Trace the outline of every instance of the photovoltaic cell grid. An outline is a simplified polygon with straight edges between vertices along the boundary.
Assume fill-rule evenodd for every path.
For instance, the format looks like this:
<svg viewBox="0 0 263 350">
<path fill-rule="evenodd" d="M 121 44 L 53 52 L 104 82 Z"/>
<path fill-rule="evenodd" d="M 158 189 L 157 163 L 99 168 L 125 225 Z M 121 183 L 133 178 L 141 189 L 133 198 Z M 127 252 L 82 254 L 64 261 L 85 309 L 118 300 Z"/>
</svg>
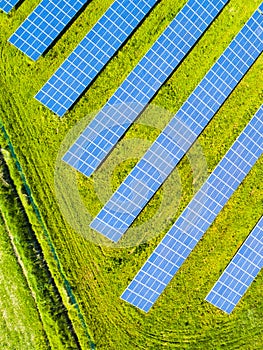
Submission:
<svg viewBox="0 0 263 350">
<path fill-rule="evenodd" d="M 113 55 L 147 14 L 158 0 L 116 0 L 99 20 L 91 30 L 55 73 L 36 95 L 35 98 L 45 105 L 59 116 L 62 116 L 73 104 L 83 92 Z"/>
<path fill-rule="evenodd" d="M 132 123 L 184 57 L 213 20 L 228 1 L 229 0 L 217 1 L 215 5 L 213 0 L 192 0 L 187 3 L 154 44 L 102 109 L 92 121 L 72 146 L 63 158 L 63 160 L 86 176 L 90 176 L 103 160 Z"/>
<path fill-rule="evenodd" d="M 67 0 L 69 1 L 61 0 L 54 1 L 48 0 L 43 0 L 28 17 L 9 39 L 9 42 L 14 45 L 33 60 L 37 60 L 72 19 L 88 0 Z"/>
<path fill-rule="evenodd" d="M 263 216 L 258 223 L 243 244 L 212 289 L 207 296 L 206 300 L 222 310 L 223 311 L 229 314 L 231 313 L 239 301 L 245 293 L 263 266 Z"/>
<path fill-rule="evenodd" d="M 202 131 L 262 51 L 263 47 L 263 16 L 257 10 L 206 75 L 181 108 L 138 163 L 92 222 L 90 226 L 110 239 L 115 242 L 119 240 L 143 208 L 162 184 Z"/>
<path fill-rule="evenodd" d="M 9 13 L 14 6 L 20 1 L 18 0 L 12 0 L 8 1 L 4 0 L 0 0 L 0 9 L 4 11 L 5 13 Z"/>
<path fill-rule="evenodd" d="M 213 221 L 263 152 L 263 106 L 250 122 L 215 169 L 172 227 L 165 236 L 122 295 L 121 298 L 146 312 L 148 311 L 184 262 Z"/>
</svg>

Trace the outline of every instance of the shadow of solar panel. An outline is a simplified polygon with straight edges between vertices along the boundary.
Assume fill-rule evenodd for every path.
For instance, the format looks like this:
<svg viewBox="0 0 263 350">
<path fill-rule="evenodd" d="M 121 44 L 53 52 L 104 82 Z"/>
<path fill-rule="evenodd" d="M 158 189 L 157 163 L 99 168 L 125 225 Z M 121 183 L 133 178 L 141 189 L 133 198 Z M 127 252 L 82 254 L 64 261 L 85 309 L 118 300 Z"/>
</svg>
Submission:
<svg viewBox="0 0 263 350">
<path fill-rule="evenodd" d="M 88 0 L 61 0 L 55 1 L 47 0 L 43 0 L 27 18 L 9 39 L 10 42 L 33 60 L 37 60 L 66 27 Z"/>
<path fill-rule="evenodd" d="M 207 124 L 213 117 L 223 103 L 263 50 L 263 18 L 258 9 L 241 30 L 221 56 L 192 93 L 171 121 L 165 128 L 142 158 L 133 169 L 93 221 L 90 226 L 107 237 L 115 242 L 122 237 L 139 213 L 145 206 L 178 163 L 190 147 Z M 163 181 L 156 180 L 155 184 L 149 184 L 143 181 L 144 176 L 150 171 L 163 173 Z M 129 198 L 126 198 L 123 192 L 127 187 L 132 193 Z M 114 212 L 114 208 L 118 200 L 118 212 L 122 212 L 122 217 Z M 124 216 L 126 221 L 120 222 Z M 132 185 L 128 182 L 133 178 Z"/>
<path fill-rule="evenodd" d="M 5 0 L 1 0 L 0 3 L 0 9 L 4 11 L 5 13 L 9 13 L 15 5 L 16 5 L 21 1 L 19 0 L 11 0 L 7 1 Z"/>
<path fill-rule="evenodd" d="M 63 158 L 67 163 L 87 176 L 91 175 L 104 159 L 129 127 L 143 110 L 165 81 L 175 69 L 226 4 L 228 0 L 214 2 L 210 0 L 190 0 L 182 9 L 153 45 L 150 49 L 113 95 L 102 109 L 88 126 Z M 117 124 L 119 124 L 119 129 L 112 136 L 111 129 Z M 106 137 L 101 134 L 101 124 L 107 132 Z M 100 143 L 94 144 L 94 137 L 102 139 Z"/>
<path fill-rule="evenodd" d="M 200 189 L 172 227 L 167 233 L 122 295 L 121 298 L 146 312 L 150 309 L 156 300 L 176 273 L 211 224 L 252 167 L 263 152 L 263 105 L 259 110 L 246 127 Z M 259 263 L 262 265 L 262 258 Z M 237 260 L 235 263 L 240 264 Z"/>
<path fill-rule="evenodd" d="M 226 313 L 230 314 L 243 296 L 263 266 L 263 216 L 242 245 L 223 273 L 213 287 L 207 296 L 206 300 Z"/>
<path fill-rule="evenodd" d="M 66 60 L 37 94 L 35 98 L 46 106 L 59 116 L 63 116 L 64 114 L 75 102 L 114 54 L 143 19 L 158 0 L 116 0 L 105 13 Z"/>
</svg>

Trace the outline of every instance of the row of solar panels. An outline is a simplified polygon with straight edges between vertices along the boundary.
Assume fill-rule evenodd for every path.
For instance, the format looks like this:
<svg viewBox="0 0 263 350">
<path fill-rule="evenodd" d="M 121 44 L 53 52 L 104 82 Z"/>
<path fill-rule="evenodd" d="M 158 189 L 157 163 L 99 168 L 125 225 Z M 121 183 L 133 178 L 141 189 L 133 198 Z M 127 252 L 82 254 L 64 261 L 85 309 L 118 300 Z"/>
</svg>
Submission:
<svg viewBox="0 0 263 350">
<path fill-rule="evenodd" d="M 115 1 L 109 9 L 86 36 L 73 52 L 36 96 L 35 97 L 56 113 L 61 116 L 68 110 L 129 35 L 150 10 L 155 5 L 156 1 L 147 2 L 138 0 L 133 1 Z M 9 40 L 12 43 L 34 60 L 38 58 L 48 47 L 87 1 L 78 2 L 62 1 L 55 2 L 43 0 L 40 4 L 30 15 L 12 36 Z M 209 17 L 214 18 L 214 14 L 217 9 L 212 6 L 209 1 L 201 1 L 202 5 L 196 6 L 195 1 L 189 1 L 185 9 L 184 14 L 185 18 L 181 20 L 181 27 L 190 14 L 195 21 L 193 29 L 190 25 L 188 34 L 184 41 L 185 45 L 193 40 L 191 29 L 194 33 L 199 30 L 199 24 L 202 31 L 203 24 L 202 21 L 202 14 L 204 13 Z M 218 7 L 222 7 L 227 1 L 220 2 Z M 178 29 L 183 30 L 183 28 L 171 28 L 173 30 Z M 191 11 L 191 13 L 186 12 L 188 7 Z M 165 41 L 162 46 L 165 47 Z"/>
<path fill-rule="evenodd" d="M 85 37 L 39 92 L 35 97 L 41 102 L 61 117 L 70 108 L 132 32 L 155 5 L 158 0 L 116 0 Z M 190 0 L 159 39 L 156 45 L 145 59 L 149 59 L 148 66 L 161 52 L 163 58 L 158 58 L 155 64 L 162 63 L 157 75 L 153 71 L 154 89 L 149 89 L 145 96 L 148 101 L 167 78 L 228 1 L 222 0 L 216 2 L 208 0 Z M 43 0 L 8 40 L 35 61 L 39 58 L 87 2 L 87 0 L 77 1 L 59 1 Z M 145 69 L 148 62 L 144 62 L 141 69 Z M 143 89 L 137 96 L 142 97 Z M 134 73 L 140 76 L 141 72 Z M 133 83 L 136 84 L 136 75 Z M 139 91 L 142 86 L 138 85 Z M 142 80 L 141 84 L 146 83 Z"/>
<path fill-rule="evenodd" d="M 257 160 L 263 154 L 263 104 L 200 189 L 142 267 L 122 295 L 122 299 L 147 312 L 152 306 L 205 233 L 229 199 L 248 173 Z M 207 298 L 209 300 L 226 312 L 230 313 L 246 290 L 244 286 L 248 287 L 263 266 L 263 234 L 262 230 L 258 232 L 257 241 L 246 240 L 245 246 L 251 243 L 251 249 L 241 248 L 238 254 L 238 258 L 234 258 L 227 270 L 227 274 L 231 273 L 230 284 L 225 283 L 224 287 L 219 288 L 217 283 Z M 225 274 L 219 279 L 225 281 Z M 239 258 L 240 254 L 244 254 L 244 259 Z M 231 277 L 236 283 L 231 283 Z M 238 288 L 243 285 L 242 289 Z"/>
<path fill-rule="evenodd" d="M 116 242 L 120 238 L 173 169 L 254 62 L 263 50 L 262 16 L 257 10 L 193 92 L 186 102 L 121 185 L 90 226 Z M 237 141 L 223 161 L 224 167 L 219 165 L 206 183 L 186 210 L 186 215 L 179 218 L 180 226 L 173 226 L 123 294 L 122 298 L 145 311 L 148 311 L 215 218 L 262 152 L 262 121 L 262 107 L 247 128 L 256 123 L 243 143 Z M 157 56 L 153 50 L 157 50 L 168 34 L 164 33 L 155 44 L 95 118 L 64 157 L 64 160 L 88 176 L 93 172 L 154 94 L 152 91 L 138 95 L 145 86 L 154 86 L 154 78 L 164 73 L 180 49 L 180 45 L 174 45 L 175 40 L 170 40 L 169 44 L 173 45 L 170 57 L 164 58 L 167 43 Z M 230 312 L 235 304 L 239 300 L 233 292 L 221 307 L 225 312 Z M 244 130 L 240 137 L 242 139 L 248 130 Z M 181 48 L 183 38 L 179 33 Z M 258 261 L 258 271 L 261 267 L 261 261 Z M 186 6 L 181 13 L 187 10 L 189 14 L 189 10 Z M 187 34 L 187 27 L 181 26 Z M 132 82 L 137 78 L 136 85 Z M 151 84 L 146 83 L 151 79 Z M 254 254 L 262 254 L 258 251 Z M 153 66 L 154 72 L 150 71 Z M 203 14 L 202 19 L 206 19 Z"/>
<path fill-rule="evenodd" d="M 118 241 L 153 195 L 165 180 L 198 136 L 261 53 L 263 48 L 262 14 L 257 10 L 229 46 L 210 70 L 161 134 L 127 177 L 98 215 L 92 222 L 90 226 L 115 242 Z M 122 298 L 145 311 L 148 311 L 187 257 L 259 157 L 263 151 L 263 111 L 262 106 L 254 117 L 201 189 L 150 257 L 123 294 Z M 118 101 L 114 95 L 103 109 L 95 118 L 65 156 L 64 160 L 85 174 L 90 175 L 123 134 L 131 122 L 127 117 L 133 112 L 133 121 L 141 110 L 147 105 L 142 102 L 150 96 L 142 96 L 140 101 L 136 100 L 138 92 L 134 83 L 129 96 L 125 95 L 122 101 L 117 89 Z M 242 294 L 238 288 L 242 285 L 248 287 L 262 266 L 262 252 L 258 244 L 246 271 L 241 263 L 234 271 L 231 279 L 240 278 L 236 284 L 229 282 L 227 289 L 222 287 L 222 298 L 214 298 L 214 303 L 226 312 L 231 312 Z M 148 79 L 153 77 L 149 71 L 161 54 L 149 64 L 146 73 L 139 76 L 144 78 L 148 73 Z M 123 84 L 122 92 L 126 92 L 129 81 L 131 74 Z M 246 284 L 247 273 L 250 273 L 250 283 Z M 253 274 L 251 270 L 252 263 L 257 264 Z M 155 70 L 156 74 L 161 64 L 156 64 Z M 138 112 L 135 107 L 140 104 Z M 112 108 L 109 102 L 113 99 Z"/>
<path fill-rule="evenodd" d="M 84 131 L 65 156 L 64 160 L 78 170 L 89 177 L 96 169 L 134 121 L 151 100 L 158 90 L 187 54 L 224 6 L 227 1 L 218 1 L 215 6 L 209 8 L 209 12 L 207 12 L 207 4 L 213 1 L 189 1 L 182 9 L 124 81 Z M 36 96 L 42 96 L 41 93 Z"/>
<path fill-rule="evenodd" d="M 114 241 L 121 237 L 142 209 L 161 185 L 257 58 L 263 49 L 262 6 L 256 11 L 227 49 L 207 74 L 144 156 L 91 224 L 92 227 Z M 190 0 L 182 9 L 100 112 L 90 124 L 64 157 L 65 161 L 86 175 L 90 175 L 99 165 L 180 62 L 228 1 Z M 114 53 L 155 3 L 136 2 L 115 1 L 110 8 L 36 96 L 42 102 L 59 115 L 63 115 L 90 83 Z M 135 278 L 132 289 L 129 285 L 122 298 L 147 311 L 173 276 L 168 270 L 163 269 L 163 264 L 170 266 L 174 274 L 216 216 L 218 212 L 244 177 L 244 172 L 234 163 L 241 161 L 236 155 L 222 172 L 216 175 L 217 181 L 206 184 L 213 195 L 206 198 L 202 192 L 200 196 L 206 200 L 204 208 L 198 200 L 186 221 L 182 223 L 188 244 L 176 239 L 176 246 L 180 251 L 173 251 L 173 242 L 168 231 L 169 244 L 159 245 L 156 250 L 161 249 L 162 254 L 154 252 L 138 275 L 145 283 Z M 24 23 L 9 40 L 30 56 L 36 59 L 47 47 L 39 48 L 40 28 L 41 19 L 46 20 L 48 12 L 34 10 L 39 17 L 34 16 Z M 231 176 L 230 166 L 234 167 L 239 177 L 236 184 Z M 228 191 L 227 196 L 219 190 L 222 182 Z M 258 153 L 252 158 L 253 163 L 262 149 L 252 145 Z M 251 149 L 245 147 L 244 155 L 251 156 Z M 54 4 L 52 3 L 49 11 L 54 15 Z M 247 163 L 245 175 L 253 164 Z M 50 28 L 46 28 L 46 33 L 50 40 Z M 202 210 L 202 215 L 197 215 L 196 209 Z M 62 1 L 55 4 L 59 6 L 66 2 Z M 129 24 L 135 24 L 132 28 L 127 25 L 127 18 Z M 138 3 L 142 11 L 138 14 Z M 51 39 L 57 35 L 54 30 Z M 150 277 L 148 281 L 144 281 L 146 276 Z M 42 2 L 46 6 L 50 1 Z M 67 24 L 68 17 L 62 24 Z M 172 258 L 167 260 L 166 254 Z M 217 200 L 213 201 L 215 193 Z M 54 26 L 61 22 L 56 21 Z"/>
<path fill-rule="evenodd" d="M 14 7 L 19 3 L 19 0 L 1 0 L 0 3 L 0 9 L 7 13 L 9 13 L 12 9 Z"/>
<path fill-rule="evenodd" d="M 238 302 L 242 297 L 263 266 L 263 216 L 259 221 L 248 237 L 242 245 L 232 260 L 213 287 L 207 296 L 206 300 L 228 313 L 230 313 Z"/>
<path fill-rule="evenodd" d="M 236 86 L 263 50 L 263 32 L 262 28 L 263 16 L 256 11 L 212 67 L 169 123 L 160 134 L 156 140 L 126 178 L 92 222 L 90 226 L 115 242 L 118 241 L 173 170 Z M 71 150 L 65 155 L 64 160 L 76 168 L 80 170 L 84 162 L 86 167 L 92 165 L 93 155 L 98 157 L 95 148 L 91 151 L 89 146 L 87 154 L 83 153 L 79 156 L 78 149 L 73 155 Z M 94 127 L 93 134 L 89 140 L 85 137 L 82 148 L 86 151 L 87 146 L 94 136 Z M 102 130 L 101 134 L 105 132 L 105 122 L 99 124 Z M 108 141 L 113 144 L 112 138 L 108 137 L 108 133 L 104 144 Z M 114 129 L 115 143 L 117 142 L 116 131 Z M 105 156 L 107 147 L 103 147 Z M 79 138 L 83 139 L 85 132 Z M 90 125 L 95 125 L 93 120 Z M 124 129 L 122 124 L 122 135 Z M 114 130 L 108 128 L 109 132 Z"/>
<path fill-rule="evenodd" d="M 42 89 L 36 97 L 59 116 L 63 115 L 74 103 L 105 65 L 154 6 L 158 0 L 115 0 L 105 13 L 88 33 L 72 53 Z M 9 41 L 32 59 L 35 60 L 40 57 L 74 18 L 79 11 L 90 1 L 86 0 L 60 0 L 56 1 L 48 0 L 42 0 L 42 1 L 9 39 Z M 0 3 L 0 9 L 8 12 L 18 1 L 11 2 L 3 0 Z"/>
</svg>

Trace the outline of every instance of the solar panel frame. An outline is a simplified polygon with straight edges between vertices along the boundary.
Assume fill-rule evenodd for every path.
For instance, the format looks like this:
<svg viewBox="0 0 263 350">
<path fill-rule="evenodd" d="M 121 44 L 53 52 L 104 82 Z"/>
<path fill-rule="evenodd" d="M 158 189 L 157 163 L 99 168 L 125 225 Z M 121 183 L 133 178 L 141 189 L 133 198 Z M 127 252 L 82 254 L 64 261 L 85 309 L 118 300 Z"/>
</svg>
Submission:
<svg viewBox="0 0 263 350">
<path fill-rule="evenodd" d="M 159 37 L 141 60 L 127 77 L 105 105 L 70 148 L 63 158 L 64 161 L 88 177 L 94 172 L 134 121 L 143 110 L 159 89 L 172 73 L 226 4 L 229 0 L 218 1 L 214 8 L 212 0 L 190 0 L 185 5 Z"/>
<path fill-rule="evenodd" d="M 36 95 L 35 98 L 59 116 L 63 116 L 68 109 L 72 106 L 110 59 L 159 0 L 115 0 L 114 2 L 69 56 Z"/>
<path fill-rule="evenodd" d="M 219 163 L 206 181 L 190 202 L 181 215 L 166 234 L 162 240 L 123 293 L 121 298 L 144 311 L 148 312 L 167 285 L 171 280 L 205 233 L 234 192 L 246 176 L 263 152 L 263 104 Z M 253 148 L 249 149 L 252 143 Z"/>
<path fill-rule="evenodd" d="M 0 9 L 6 13 L 9 13 L 15 6 L 16 5 L 18 4 L 20 0 L 1 0 L 0 5 Z"/>
<path fill-rule="evenodd" d="M 226 268 L 208 294 L 205 299 L 207 301 L 228 314 L 230 314 L 244 295 L 262 268 L 263 266 L 263 215 L 256 225 Z"/>
<path fill-rule="evenodd" d="M 263 18 L 258 9 L 248 21 L 192 93 L 169 123 L 115 192 L 89 226 L 116 243 L 123 235 L 160 186 L 166 179 L 208 123 L 213 117 L 223 103 L 263 50 L 263 30 L 262 26 Z M 233 68 L 228 72 L 223 66 L 227 63 Z M 258 29 L 258 36 L 254 34 Z M 250 39 L 254 40 L 250 45 Z M 231 61 L 234 56 L 235 60 Z"/>
<path fill-rule="evenodd" d="M 34 61 L 38 59 L 48 48 L 52 43 L 72 21 L 78 13 L 90 0 L 42 0 L 41 2 L 31 13 L 11 36 L 8 41 L 19 49 Z"/>
</svg>

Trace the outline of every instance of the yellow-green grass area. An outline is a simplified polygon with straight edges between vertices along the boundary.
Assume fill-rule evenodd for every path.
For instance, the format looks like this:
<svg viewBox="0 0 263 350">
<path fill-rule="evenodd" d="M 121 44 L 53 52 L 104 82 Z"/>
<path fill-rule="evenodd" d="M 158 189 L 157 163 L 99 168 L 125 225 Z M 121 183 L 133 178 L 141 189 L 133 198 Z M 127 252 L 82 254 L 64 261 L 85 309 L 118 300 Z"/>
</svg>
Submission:
<svg viewBox="0 0 263 350">
<path fill-rule="evenodd" d="M 193 170 L 187 156 L 177 166 L 182 186 L 182 192 L 179 206 L 166 213 L 166 226 L 150 242 L 134 247 L 118 249 L 97 245 L 86 239 L 72 228 L 62 215 L 55 196 L 54 177 L 56 158 L 62 142 L 73 126 L 79 121 L 100 109 L 186 1 L 161 0 L 143 23 L 106 67 L 73 109 L 60 119 L 32 98 L 63 61 L 112 1 L 102 1 L 93 0 L 46 55 L 34 63 L 5 41 L 38 2 L 23 2 L 19 8 L 7 16 L 1 13 L 0 20 L 1 62 L 0 74 L 1 84 L 1 118 L 8 133 L 49 234 L 56 249 L 60 263 L 69 281 L 97 349 L 250 349 L 263 349 L 262 300 L 263 279 L 260 274 L 233 313 L 229 317 L 203 300 L 229 261 L 262 214 L 262 197 L 263 161 L 261 157 L 249 174 L 149 313 L 145 314 L 124 302 L 119 297 L 159 241 L 193 196 Z M 188 56 L 159 92 L 153 101 L 154 105 L 175 113 L 187 97 L 262 1 L 256 0 L 245 1 L 231 0 Z M 206 161 L 210 173 L 261 104 L 263 95 L 263 61 L 262 54 L 198 139 Z M 44 235 L 38 225 L 33 226 L 66 307 L 70 310 L 70 315 L 79 339 L 84 345 L 84 333 L 77 319 L 76 313 L 65 296 L 62 280 Z M 86 207 L 91 216 L 96 215 L 102 205 L 94 188 L 99 186 L 98 180 L 102 167 L 89 180 L 78 174 L 77 179 L 80 192 Z M 118 150 L 128 140 L 143 138 L 152 141 L 167 122 L 167 118 L 160 118 L 155 130 L 145 127 L 144 114 L 138 120 L 138 124 L 130 129 L 119 145 Z M 132 164 L 144 153 L 143 149 L 134 156 L 131 151 L 130 157 L 114 170 L 112 178 L 108 179 L 109 186 L 115 189 Z M 150 211 L 146 210 L 134 224 L 133 229 L 150 219 L 162 200 L 165 193 L 161 188 Z M 22 198 L 27 213 L 32 223 L 34 213 Z M 110 166 L 110 156 L 107 161 Z"/>
</svg>

